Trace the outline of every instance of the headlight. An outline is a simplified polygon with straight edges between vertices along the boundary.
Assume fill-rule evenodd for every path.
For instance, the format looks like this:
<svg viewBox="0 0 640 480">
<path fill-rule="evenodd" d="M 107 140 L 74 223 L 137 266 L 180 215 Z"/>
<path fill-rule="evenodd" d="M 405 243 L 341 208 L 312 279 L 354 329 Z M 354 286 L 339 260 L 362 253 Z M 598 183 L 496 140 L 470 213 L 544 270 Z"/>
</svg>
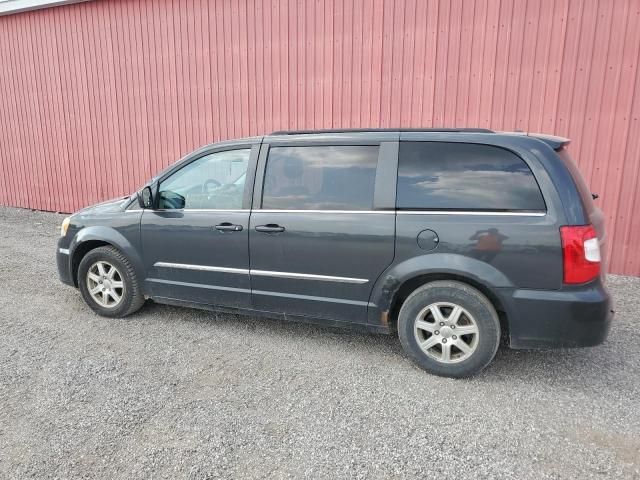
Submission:
<svg viewBox="0 0 640 480">
<path fill-rule="evenodd" d="M 62 223 L 60 232 L 62 237 L 63 237 L 66 235 L 68 227 L 70 223 L 70 217 L 66 217 L 63 221 Z"/>
</svg>

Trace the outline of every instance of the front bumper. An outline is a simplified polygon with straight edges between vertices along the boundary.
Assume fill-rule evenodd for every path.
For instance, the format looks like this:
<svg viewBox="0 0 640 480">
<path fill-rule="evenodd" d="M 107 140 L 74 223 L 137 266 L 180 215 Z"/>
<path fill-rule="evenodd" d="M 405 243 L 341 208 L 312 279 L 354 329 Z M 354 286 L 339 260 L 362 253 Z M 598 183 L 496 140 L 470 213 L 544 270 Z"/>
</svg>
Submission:
<svg viewBox="0 0 640 480">
<path fill-rule="evenodd" d="M 63 246 L 61 240 L 58 244 L 56 251 L 56 257 L 59 279 L 64 283 L 71 286 L 75 286 L 73 279 L 71 265 L 71 256 L 69 251 L 68 246 Z"/>
<path fill-rule="evenodd" d="M 538 348 L 581 347 L 593 346 L 603 343 L 609 332 L 614 313 L 610 296 L 606 288 L 599 280 L 588 285 L 573 287 L 564 287 L 559 290 L 548 291 L 540 290 L 510 289 L 502 292 L 501 300 L 508 314 L 510 346 L 517 349 Z"/>
</svg>

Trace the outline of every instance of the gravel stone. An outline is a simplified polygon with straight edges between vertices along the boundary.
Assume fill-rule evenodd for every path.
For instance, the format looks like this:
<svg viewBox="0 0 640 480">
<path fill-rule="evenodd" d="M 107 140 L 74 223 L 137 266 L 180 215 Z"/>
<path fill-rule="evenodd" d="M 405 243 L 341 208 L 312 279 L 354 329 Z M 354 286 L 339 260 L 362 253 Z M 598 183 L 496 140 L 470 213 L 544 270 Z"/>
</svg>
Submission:
<svg viewBox="0 0 640 480">
<path fill-rule="evenodd" d="M 640 478 L 640 344 L 638 337 L 640 278 L 609 276 L 617 314 L 609 339 L 601 346 L 585 349 L 549 351 L 500 350 L 492 364 L 478 376 L 463 381 L 430 376 L 409 362 L 395 337 L 163 306 L 148 302 L 140 312 L 124 320 L 99 318 L 83 303 L 77 291 L 58 282 L 54 251 L 62 215 L 0 207 L 0 477 L 5 478 L 335 478 L 430 478 L 438 476 L 465 479 Z"/>
</svg>

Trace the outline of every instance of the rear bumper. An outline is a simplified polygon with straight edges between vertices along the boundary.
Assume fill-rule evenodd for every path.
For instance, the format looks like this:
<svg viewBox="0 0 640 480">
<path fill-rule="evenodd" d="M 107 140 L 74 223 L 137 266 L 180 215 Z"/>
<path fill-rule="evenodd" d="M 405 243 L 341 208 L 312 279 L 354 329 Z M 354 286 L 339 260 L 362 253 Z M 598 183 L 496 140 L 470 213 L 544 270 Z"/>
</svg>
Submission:
<svg viewBox="0 0 640 480">
<path fill-rule="evenodd" d="M 536 348 L 580 347 L 594 346 L 603 343 L 608 334 L 614 314 L 611 299 L 606 287 L 598 281 L 588 285 L 576 287 L 567 287 L 554 291 L 510 289 L 502 292 L 501 299 L 506 310 L 509 323 L 510 346 L 517 349 Z"/>
<path fill-rule="evenodd" d="M 65 248 L 58 245 L 56 249 L 56 257 L 59 279 L 64 283 L 71 286 L 75 286 L 73 280 L 71 272 L 71 257 L 68 249 Z"/>
</svg>

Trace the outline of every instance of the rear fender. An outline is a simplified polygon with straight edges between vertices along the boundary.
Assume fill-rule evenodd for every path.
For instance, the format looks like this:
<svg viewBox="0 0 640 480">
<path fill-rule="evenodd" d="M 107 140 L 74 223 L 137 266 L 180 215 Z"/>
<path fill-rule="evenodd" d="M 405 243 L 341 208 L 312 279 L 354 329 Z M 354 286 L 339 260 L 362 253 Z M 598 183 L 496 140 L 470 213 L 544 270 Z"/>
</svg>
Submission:
<svg viewBox="0 0 640 480">
<path fill-rule="evenodd" d="M 489 264 L 473 258 L 457 254 L 447 253 L 432 253 L 411 258 L 391 266 L 379 277 L 375 284 L 369 301 L 368 322 L 370 326 L 386 330 L 389 326 L 389 314 L 398 293 L 406 282 L 427 275 L 431 275 L 435 278 L 457 278 L 481 285 L 492 292 L 500 288 L 513 288 L 512 282 L 501 272 Z"/>
</svg>

